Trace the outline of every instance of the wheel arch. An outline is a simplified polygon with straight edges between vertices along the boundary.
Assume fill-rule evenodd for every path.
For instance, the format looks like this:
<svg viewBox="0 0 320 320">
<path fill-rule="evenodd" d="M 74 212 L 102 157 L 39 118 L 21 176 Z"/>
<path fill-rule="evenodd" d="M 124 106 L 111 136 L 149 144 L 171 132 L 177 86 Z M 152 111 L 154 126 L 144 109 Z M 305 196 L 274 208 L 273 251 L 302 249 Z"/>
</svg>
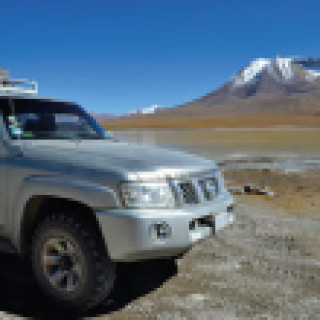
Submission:
<svg viewBox="0 0 320 320">
<path fill-rule="evenodd" d="M 19 249 L 20 254 L 25 258 L 29 256 L 33 235 L 39 223 L 50 213 L 58 213 L 75 212 L 79 213 L 79 218 L 84 219 L 97 230 L 102 241 L 103 241 L 103 237 L 99 222 L 96 218 L 94 210 L 86 204 L 79 201 L 58 196 L 37 195 L 30 198 L 25 205 L 20 228 Z"/>
<path fill-rule="evenodd" d="M 83 180 L 73 179 L 61 176 L 29 176 L 23 181 L 14 198 L 15 200 L 11 207 L 11 214 L 9 232 L 13 244 L 18 253 L 26 255 L 26 243 L 28 244 L 30 233 L 34 231 L 35 223 L 44 215 L 48 213 L 48 210 L 69 208 L 73 210 L 77 209 L 81 212 L 80 216 L 88 218 L 98 229 L 102 235 L 99 223 L 95 215 L 95 210 L 103 208 L 115 208 L 118 204 L 118 199 L 114 190 L 109 187 Z"/>
</svg>

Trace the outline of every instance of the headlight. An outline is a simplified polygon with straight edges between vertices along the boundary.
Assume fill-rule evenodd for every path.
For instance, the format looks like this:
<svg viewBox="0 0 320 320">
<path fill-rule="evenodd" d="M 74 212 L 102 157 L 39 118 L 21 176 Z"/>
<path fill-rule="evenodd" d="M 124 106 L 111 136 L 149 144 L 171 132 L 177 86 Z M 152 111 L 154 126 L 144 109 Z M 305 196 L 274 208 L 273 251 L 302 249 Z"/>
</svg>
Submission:
<svg viewBox="0 0 320 320">
<path fill-rule="evenodd" d="M 121 195 L 124 206 L 134 208 L 140 207 L 149 208 L 155 207 L 156 208 L 171 208 L 175 206 L 175 198 L 172 190 L 170 186 L 166 183 L 148 183 L 140 182 L 142 183 L 132 182 L 123 183 L 121 187 Z"/>
</svg>

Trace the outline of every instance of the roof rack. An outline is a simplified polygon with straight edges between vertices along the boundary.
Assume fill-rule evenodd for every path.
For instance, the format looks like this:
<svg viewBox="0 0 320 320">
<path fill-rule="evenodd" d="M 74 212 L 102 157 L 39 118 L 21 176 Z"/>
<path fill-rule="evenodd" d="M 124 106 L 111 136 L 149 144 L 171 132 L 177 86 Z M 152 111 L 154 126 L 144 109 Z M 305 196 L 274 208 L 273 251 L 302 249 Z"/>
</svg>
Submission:
<svg viewBox="0 0 320 320">
<path fill-rule="evenodd" d="M 17 95 L 37 95 L 38 93 L 38 82 L 30 80 L 22 79 L 15 79 L 11 80 L 7 79 L 0 79 L 0 96 Z"/>
</svg>

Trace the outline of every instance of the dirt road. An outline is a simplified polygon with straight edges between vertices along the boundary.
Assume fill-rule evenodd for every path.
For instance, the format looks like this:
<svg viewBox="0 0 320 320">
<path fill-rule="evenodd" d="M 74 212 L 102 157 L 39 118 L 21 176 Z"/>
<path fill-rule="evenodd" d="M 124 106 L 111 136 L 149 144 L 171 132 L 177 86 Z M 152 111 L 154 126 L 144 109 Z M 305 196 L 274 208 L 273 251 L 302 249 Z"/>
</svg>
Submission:
<svg viewBox="0 0 320 320">
<path fill-rule="evenodd" d="M 285 175 L 266 171 L 251 171 L 243 172 L 226 172 L 228 182 L 239 185 L 250 180 L 259 185 L 267 183 L 277 192 L 275 197 L 248 195 L 237 196 L 236 222 L 233 226 L 220 232 L 215 236 L 199 243 L 188 253 L 174 264 L 166 261 L 121 265 L 119 269 L 120 274 L 116 289 L 108 301 L 98 309 L 84 316 L 88 318 L 117 319 L 276 319 L 320 319 L 320 207 L 317 201 L 319 197 L 320 173 L 315 171 L 310 173 Z M 24 268 L 13 259 L 1 255 L 0 276 L 1 293 L 0 308 L 0 319 L 18 317 L 72 319 L 71 315 L 60 314 L 49 306 L 38 292 Z M 288 192 L 279 194 L 284 190 Z"/>
</svg>

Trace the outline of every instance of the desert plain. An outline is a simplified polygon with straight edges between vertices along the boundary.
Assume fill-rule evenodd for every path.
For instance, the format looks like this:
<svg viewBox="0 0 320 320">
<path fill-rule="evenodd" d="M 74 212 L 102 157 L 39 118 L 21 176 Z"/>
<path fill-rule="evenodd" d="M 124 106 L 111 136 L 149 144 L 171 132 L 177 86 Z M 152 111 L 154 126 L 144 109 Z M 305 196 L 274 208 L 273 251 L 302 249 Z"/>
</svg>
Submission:
<svg viewBox="0 0 320 320">
<path fill-rule="evenodd" d="M 117 138 L 175 148 L 202 155 L 217 162 L 224 175 L 227 187 L 235 193 L 235 221 L 233 225 L 198 243 L 182 257 L 174 260 L 159 260 L 118 265 L 119 276 L 113 292 L 103 305 L 89 313 L 78 316 L 67 314 L 52 308 L 38 291 L 28 269 L 13 257 L 1 255 L 0 274 L 1 295 L 0 300 L 0 319 L 32 318 L 37 319 L 71 319 L 75 318 L 100 319 L 224 319 L 320 319 L 320 142 L 320 129 L 302 129 L 284 128 L 277 130 L 271 128 L 255 130 L 227 130 L 191 131 L 185 130 L 163 131 L 123 131 L 114 133 Z M 254 192 L 243 192 L 249 185 L 252 190 L 265 190 L 268 194 L 258 194 Z"/>
</svg>

